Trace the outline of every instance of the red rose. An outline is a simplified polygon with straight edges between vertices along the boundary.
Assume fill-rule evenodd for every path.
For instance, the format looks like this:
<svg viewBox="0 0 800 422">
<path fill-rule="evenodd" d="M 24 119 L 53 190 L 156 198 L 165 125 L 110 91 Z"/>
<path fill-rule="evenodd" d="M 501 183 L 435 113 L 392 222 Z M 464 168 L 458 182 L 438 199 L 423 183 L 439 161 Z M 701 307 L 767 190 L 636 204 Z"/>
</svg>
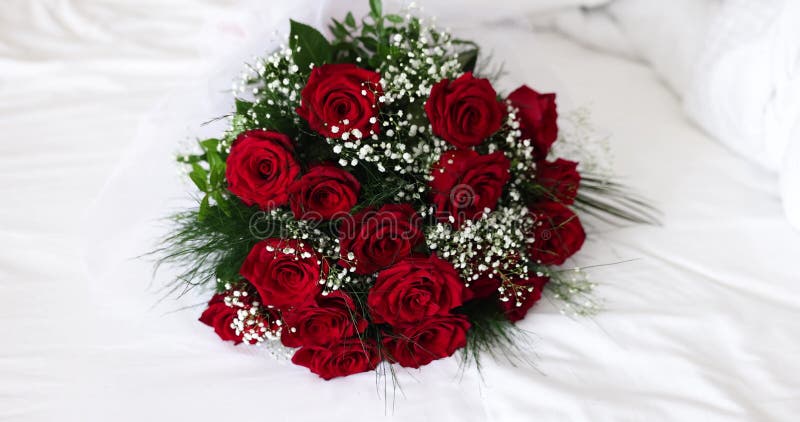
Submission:
<svg viewBox="0 0 800 422">
<path fill-rule="evenodd" d="M 282 343 L 288 347 L 315 346 L 330 346 L 346 338 L 355 336 L 366 330 L 368 323 L 356 310 L 353 301 L 346 293 L 336 290 L 325 296 L 318 295 L 315 302 L 283 313 L 284 326 L 281 338 Z"/>
<path fill-rule="evenodd" d="M 374 342 L 361 340 L 355 338 L 345 340 L 328 347 L 304 347 L 296 351 L 291 361 L 298 365 L 306 367 L 322 378 L 328 380 L 334 378 L 372 370 L 379 364 L 380 358 Z"/>
<path fill-rule="evenodd" d="M 423 240 L 422 223 L 418 215 L 409 204 L 387 204 L 378 209 L 368 208 L 349 218 L 343 219 L 340 229 L 340 254 L 342 258 L 340 264 L 345 267 L 355 266 L 355 273 L 360 274 L 370 274 L 387 267 L 410 255 L 413 248 Z"/>
<path fill-rule="evenodd" d="M 511 295 L 508 301 L 500 301 L 500 306 L 506 316 L 510 321 L 515 322 L 520 320 L 524 317 L 534 304 L 540 300 L 544 287 L 549 281 L 549 277 L 544 276 L 540 277 L 534 276 L 527 279 L 515 280 L 511 283 L 505 285 L 505 291 Z"/>
<path fill-rule="evenodd" d="M 293 182 L 289 189 L 289 203 L 295 218 L 318 221 L 331 219 L 348 213 L 357 202 L 360 186 L 358 180 L 351 174 L 331 164 L 321 164 L 313 167 L 299 179 Z"/>
<path fill-rule="evenodd" d="M 202 314 L 199 321 L 213 328 L 217 335 L 224 341 L 232 341 L 236 344 L 242 343 L 242 334 L 237 334 L 232 322 L 237 315 L 237 309 L 226 305 L 224 301 L 224 295 L 220 294 L 215 294 L 208 303 L 208 308 Z"/>
<path fill-rule="evenodd" d="M 394 327 L 395 335 L 389 335 L 384 338 L 383 342 L 388 359 L 405 367 L 418 368 L 429 363 L 434 360 L 450 356 L 457 350 L 466 345 L 466 335 L 471 325 L 463 315 L 448 315 L 427 318 L 417 323 Z"/>
<path fill-rule="evenodd" d="M 512 105 L 519 109 L 518 116 L 523 137 L 532 141 L 534 148 L 534 154 L 536 158 L 542 160 L 546 158 L 552 144 L 556 141 L 558 133 L 557 118 L 557 112 L 554 93 L 541 94 L 524 85 L 511 93 L 508 97 Z"/>
<path fill-rule="evenodd" d="M 536 173 L 537 182 L 548 191 L 551 200 L 567 205 L 571 205 L 577 195 L 581 177 L 577 170 L 578 163 L 560 158 L 553 162 L 545 161 L 541 161 L 537 163 Z"/>
<path fill-rule="evenodd" d="M 467 148 L 478 145 L 494 133 L 501 127 L 504 116 L 504 107 L 497 99 L 497 94 L 487 79 L 474 78 L 471 72 L 467 72 L 458 78 L 452 81 L 445 79 L 433 85 L 428 99 L 425 104 L 425 110 L 431 123 L 434 134 L 440 137 L 459 148 Z"/>
<path fill-rule="evenodd" d="M 286 309 L 293 306 L 299 306 L 313 299 L 320 290 L 320 280 L 327 276 L 327 263 L 312 249 L 300 241 L 271 238 L 257 243 L 252 249 L 245 260 L 240 270 L 240 274 L 250 282 L 257 290 L 264 304 L 282 309 Z"/>
<path fill-rule="evenodd" d="M 529 253 L 533 261 L 542 265 L 560 265 L 582 247 L 586 236 L 579 218 L 568 207 L 556 202 L 543 202 L 533 206 L 530 211 L 534 221 L 533 236 L 534 242 L 529 245 Z"/>
<path fill-rule="evenodd" d="M 487 155 L 480 155 L 476 152 L 471 150 L 446 151 L 432 169 L 432 178 L 430 182 L 432 201 L 437 210 L 437 218 L 443 222 L 449 221 L 457 228 L 466 220 L 472 220 L 478 217 L 485 209 L 494 210 L 505 186 L 510 177 L 509 171 L 510 163 L 501 150 Z"/>
<path fill-rule="evenodd" d="M 469 288 L 472 295 L 471 300 L 484 299 L 497 293 L 501 283 L 500 277 L 498 275 L 491 278 L 487 276 L 482 276 L 476 280 L 470 281 Z"/>
<path fill-rule="evenodd" d="M 457 272 L 450 263 L 439 258 L 435 255 L 423 258 L 407 258 L 380 272 L 373 287 L 368 291 L 367 304 L 374 323 L 388 323 L 392 325 L 416 322 L 431 316 L 449 314 L 452 309 L 462 305 L 467 291 Z"/>
<path fill-rule="evenodd" d="M 287 187 L 299 174 L 300 169 L 293 155 L 294 148 L 289 138 L 281 133 L 260 130 L 250 130 L 239 135 L 233 143 L 227 162 L 226 175 L 229 191 L 238 197 L 247 205 L 257 204 L 262 209 L 270 209 L 286 204 L 288 198 Z"/>
<path fill-rule="evenodd" d="M 378 100 L 383 94 L 378 73 L 349 64 L 326 64 L 313 69 L 306 84 L 301 93 L 301 106 L 296 109 L 297 114 L 308 122 L 311 129 L 326 137 L 339 138 L 345 132 L 352 132 L 354 136 L 359 137 L 379 132 L 378 111 Z M 356 130 L 362 135 L 358 136 Z"/>
</svg>

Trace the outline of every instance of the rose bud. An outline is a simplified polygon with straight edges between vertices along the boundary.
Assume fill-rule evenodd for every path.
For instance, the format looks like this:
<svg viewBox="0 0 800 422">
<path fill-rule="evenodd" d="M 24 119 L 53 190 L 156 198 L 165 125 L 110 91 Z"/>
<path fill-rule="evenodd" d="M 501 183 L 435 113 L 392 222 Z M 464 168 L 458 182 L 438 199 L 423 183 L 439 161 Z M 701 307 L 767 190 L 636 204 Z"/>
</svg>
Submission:
<svg viewBox="0 0 800 422">
<path fill-rule="evenodd" d="M 537 160 L 543 160 L 547 157 L 551 146 L 556 140 L 558 135 L 557 114 L 555 99 L 556 95 L 552 93 L 541 94 L 524 85 L 511 93 L 508 98 L 512 105 L 518 108 L 520 127 L 523 137 L 532 141 L 534 148 L 534 155 Z"/>
</svg>

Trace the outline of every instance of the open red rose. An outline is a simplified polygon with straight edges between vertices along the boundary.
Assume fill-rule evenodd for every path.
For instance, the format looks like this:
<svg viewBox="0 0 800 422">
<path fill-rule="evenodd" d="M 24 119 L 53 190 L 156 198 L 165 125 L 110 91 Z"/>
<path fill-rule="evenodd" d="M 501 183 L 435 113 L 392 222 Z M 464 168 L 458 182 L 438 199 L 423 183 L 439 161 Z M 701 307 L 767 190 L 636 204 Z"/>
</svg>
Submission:
<svg viewBox="0 0 800 422">
<path fill-rule="evenodd" d="M 298 365 L 306 367 L 322 378 L 328 380 L 334 378 L 372 370 L 379 364 L 380 358 L 374 342 L 353 338 L 336 343 L 329 347 L 304 347 L 296 351 L 291 361 Z"/>
<path fill-rule="evenodd" d="M 420 321 L 434 315 L 447 315 L 453 309 L 463 304 L 464 296 L 468 292 L 452 264 L 439 258 L 435 254 L 428 257 L 411 257 L 403 260 L 379 273 L 374 286 L 370 289 L 367 302 L 373 322 L 380 323 L 388 323 L 392 325 Z"/>
<path fill-rule="evenodd" d="M 432 178 L 430 182 L 432 201 L 436 207 L 437 219 L 443 222 L 451 222 L 457 229 L 464 221 L 476 219 L 485 209 L 494 210 L 505 186 L 510 177 L 509 169 L 510 163 L 503 153 L 499 151 L 486 155 L 481 155 L 471 150 L 446 151 L 432 168 Z"/>
<path fill-rule="evenodd" d="M 326 137 L 339 138 L 346 132 L 352 133 L 357 137 L 359 132 L 363 137 L 379 132 L 378 111 L 378 100 L 383 94 L 378 73 L 349 64 L 326 64 L 313 69 L 306 85 L 301 92 L 301 106 L 296 109 L 297 114 L 308 122 L 311 129 Z"/>
<path fill-rule="evenodd" d="M 551 146 L 556 141 L 558 134 L 557 111 L 554 93 L 541 94 L 527 86 L 523 85 L 511 93 L 508 98 L 512 105 L 518 108 L 520 127 L 523 137 L 531 140 L 534 147 L 534 154 L 537 159 L 542 160 L 546 158 Z"/>
<path fill-rule="evenodd" d="M 553 162 L 545 161 L 541 161 L 537 163 L 536 174 L 536 181 L 548 191 L 551 200 L 567 205 L 571 205 L 574 201 L 577 195 L 581 177 L 577 169 L 578 163 L 559 158 Z"/>
<path fill-rule="evenodd" d="M 445 79 L 433 85 L 428 99 L 425 104 L 425 109 L 432 127 L 433 133 L 459 148 L 468 148 L 478 145 L 497 131 L 501 127 L 504 116 L 504 107 L 497 99 L 497 94 L 490 82 L 486 79 L 475 78 L 471 72 L 467 72 L 458 78 L 452 81 Z"/>
<path fill-rule="evenodd" d="M 513 281 L 505 286 L 507 292 L 514 296 L 509 301 L 499 301 L 500 306 L 506 316 L 510 321 L 515 322 L 523 319 L 536 302 L 540 301 L 544 287 L 549 281 L 549 277 L 543 276 L 541 277 L 533 276 L 526 279 L 518 279 Z"/>
<path fill-rule="evenodd" d="M 233 321 L 237 314 L 237 309 L 226 305 L 224 301 L 224 295 L 220 294 L 215 294 L 208 303 L 208 308 L 202 314 L 199 321 L 213 328 L 216 334 L 224 341 L 231 341 L 239 345 L 243 340 L 241 334 L 237 334 L 233 325 Z"/>
<path fill-rule="evenodd" d="M 250 130 L 239 135 L 232 145 L 230 153 L 227 159 L 226 175 L 229 191 L 238 197 L 247 205 L 257 205 L 261 208 L 267 210 L 286 204 L 288 198 L 287 187 L 299 174 L 300 168 L 293 155 L 294 147 L 288 136 L 275 132 L 260 130 Z"/>
<path fill-rule="evenodd" d="M 577 215 L 567 207 L 557 202 L 541 202 L 531 207 L 531 215 L 534 220 L 533 236 L 534 242 L 530 244 L 528 249 L 531 259 L 535 262 L 542 265 L 561 265 L 582 247 L 586 236 L 582 225 Z"/>
<path fill-rule="evenodd" d="M 299 179 L 293 182 L 289 189 L 289 203 L 295 218 L 318 221 L 327 220 L 347 214 L 356 203 L 360 189 L 360 184 L 354 176 L 340 168 L 330 164 L 321 164 L 312 167 Z"/>
<path fill-rule="evenodd" d="M 320 280 L 326 278 L 328 268 L 327 263 L 312 249 L 301 241 L 271 238 L 257 243 L 251 250 L 240 269 L 240 274 L 254 286 L 260 295 L 263 304 L 282 309 L 303 305 L 313 299 L 320 290 Z"/>
<path fill-rule="evenodd" d="M 325 295 L 318 295 L 315 301 L 303 306 L 283 313 L 284 326 L 281 341 L 286 347 L 317 346 L 330 346 L 346 338 L 355 336 L 366 330 L 368 323 L 357 311 L 351 298 L 344 292 L 337 290 Z"/>
<path fill-rule="evenodd" d="M 351 217 L 343 219 L 340 228 L 340 254 L 342 258 L 340 264 L 347 268 L 354 266 L 357 274 L 370 274 L 387 267 L 410 255 L 414 247 L 418 245 L 423 239 L 422 222 L 415 210 L 408 204 L 386 204 L 379 209 L 369 208 L 365 209 Z"/>
<path fill-rule="evenodd" d="M 393 327 L 394 331 L 393 335 L 388 335 L 384 338 L 383 342 L 387 359 L 402 366 L 416 368 L 428 364 L 434 360 L 450 356 L 457 350 L 466 345 L 466 334 L 471 326 L 466 317 L 459 315 L 447 315 L 427 318 L 417 323 Z"/>
</svg>

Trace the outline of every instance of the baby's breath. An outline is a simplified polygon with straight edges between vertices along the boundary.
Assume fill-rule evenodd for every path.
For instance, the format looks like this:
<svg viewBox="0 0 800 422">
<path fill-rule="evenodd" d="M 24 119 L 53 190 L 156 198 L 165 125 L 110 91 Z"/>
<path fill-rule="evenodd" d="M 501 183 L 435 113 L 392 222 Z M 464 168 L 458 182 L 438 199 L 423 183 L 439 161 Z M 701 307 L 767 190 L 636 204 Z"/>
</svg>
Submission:
<svg viewBox="0 0 800 422">
<path fill-rule="evenodd" d="M 534 241 L 529 235 L 533 222 L 526 207 L 519 205 L 501 206 L 493 212 L 484 213 L 477 220 L 465 222 L 460 229 L 456 230 L 448 223 L 433 224 L 426 232 L 426 241 L 429 248 L 443 258 L 451 262 L 460 273 L 467 286 L 471 283 L 483 277 L 500 280 L 525 279 L 528 275 L 527 246 Z"/>
</svg>

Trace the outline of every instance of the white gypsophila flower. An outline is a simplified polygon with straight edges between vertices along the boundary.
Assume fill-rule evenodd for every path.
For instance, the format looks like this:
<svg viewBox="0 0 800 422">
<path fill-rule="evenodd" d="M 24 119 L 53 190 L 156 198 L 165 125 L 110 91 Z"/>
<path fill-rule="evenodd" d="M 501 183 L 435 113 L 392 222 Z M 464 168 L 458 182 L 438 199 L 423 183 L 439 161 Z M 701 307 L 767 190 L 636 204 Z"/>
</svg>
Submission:
<svg viewBox="0 0 800 422">
<path fill-rule="evenodd" d="M 523 205 L 499 206 L 495 211 L 482 214 L 477 220 L 464 222 L 459 230 L 455 230 L 449 223 L 438 223 L 431 226 L 426 230 L 426 241 L 429 248 L 448 261 L 458 270 L 467 284 L 482 277 L 495 278 L 503 280 L 519 279 L 528 277 L 527 247 L 532 240 L 530 234 L 534 223 L 527 208 Z"/>
<path fill-rule="evenodd" d="M 611 179 L 613 175 L 613 157 L 607 136 L 599 135 L 590 120 L 589 110 L 585 108 L 578 108 L 559 115 L 559 134 L 558 139 L 553 145 L 549 154 L 551 159 L 563 158 L 580 163 L 577 170 L 582 173 L 591 174 L 604 179 Z"/>
</svg>

